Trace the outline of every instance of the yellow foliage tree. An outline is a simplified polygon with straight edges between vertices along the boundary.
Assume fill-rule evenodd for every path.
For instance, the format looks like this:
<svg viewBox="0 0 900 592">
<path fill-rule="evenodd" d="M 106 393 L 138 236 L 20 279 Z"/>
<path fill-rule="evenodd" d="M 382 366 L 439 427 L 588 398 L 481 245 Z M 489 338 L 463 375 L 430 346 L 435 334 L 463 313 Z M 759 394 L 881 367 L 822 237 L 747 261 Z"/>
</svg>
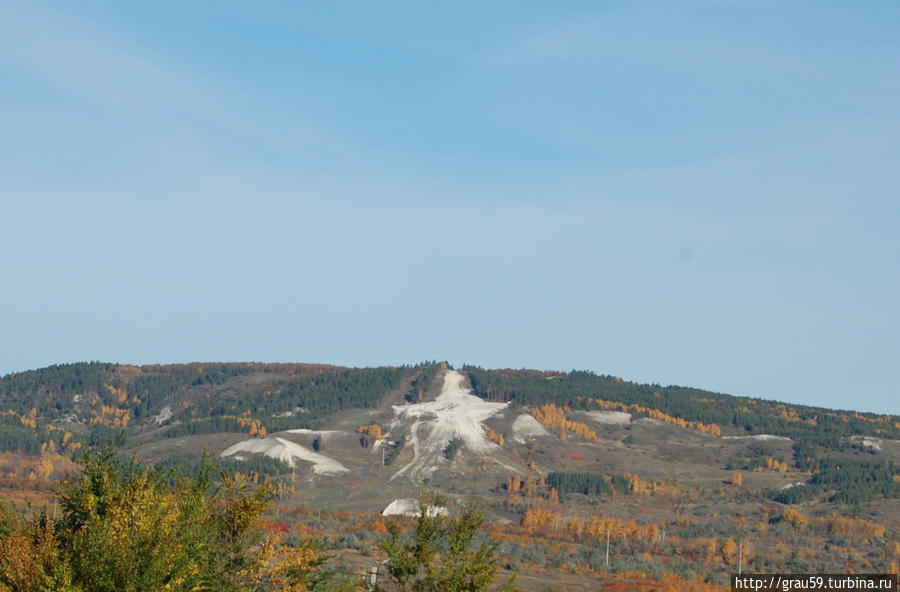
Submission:
<svg viewBox="0 0 900 592">
<path fill-rule="evenodd" d="M 786 508 L 783 513 L 781 519 L 794 526 L 800 527 L 808 524 L 808 520 L 807 516 L 792 508 Z"/>
<path fill-rule="evenodd" d="M 497 432 L 491 428 L 487 428 L 485 432 L 487 438 L 491 441 L 497 444 L 498 446 L 503 447 L 505 442 L 503 434 Z"/>
<path fill-rule="evenodd" d="M 551 403 L 542 405 L 537 408 L 532 408 L 530 412 L 541 424 L 551 427 L 559 429 L 561 438 L 565 439 L 565 434 L 567 430 L 572 432 L 589 440 L 597 441 L 597 434 L 584 423 L 570 420 L 565 415 L 569 408 L 560 408 Z"/>
<path fill-rule="evenodd" d="M 81 475 L 64 486 L 58 502 L 63 516 L 54 524 L 43 514 L 26 521 L 0 507 L 0 592 L 50 590 L 61 592 L 136 592 L 147 590 L 182 592 L 205 590 L 233 591 L 264 588 L 295 592 L 307 590 L 316 567 L 323 561 L 318 551 L 309 545 L 288 546 L 285 533 L 262 533 L 260 519 L 273 490 L 267 483 L 254 488 L 247 479 L 220 473 L 219 483 L 212 482 L 210 466 L 185 478 L 116 458 L 111 448 L 85 454 Z"/>
<path fill-rule="evenodd" d="M 377 424 L 369 424 L 365 425 L 362 425 L 357 428 L 357 433 L 363 434 L 377 440 L 383 439 L 383 434 L 381 426 Z"/>
<path fill-rule="evenodd" d="M 722 548 L 722 552 L 724 559 L 728 562 L 732 562 L 736 558 L 738 551 L 738 546 L 733 538 L 729 537 L 723 545 Z"/>
</svg>

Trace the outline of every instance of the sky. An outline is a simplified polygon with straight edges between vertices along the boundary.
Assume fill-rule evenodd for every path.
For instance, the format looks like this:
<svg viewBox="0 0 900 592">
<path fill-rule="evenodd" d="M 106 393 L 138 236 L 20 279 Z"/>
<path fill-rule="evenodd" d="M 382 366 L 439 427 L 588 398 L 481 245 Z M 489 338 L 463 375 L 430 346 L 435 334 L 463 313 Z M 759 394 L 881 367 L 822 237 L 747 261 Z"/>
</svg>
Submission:
<svg viewBox="0 0 900 592">
<path fill-rule="evenodd" d="M 198 361 L 293 361 L 365 366 L 444 360 L 490 367 L 591 370 L 640 382 L 681 385 L 818 406 L 900 414 L 900 4 L 890 1 L 859 2 L 735 0 L 651 2 L 395 2 L 49 2 L 0 0 L 0 374 L 86 359 L 138 364 Z"/>
</svg>

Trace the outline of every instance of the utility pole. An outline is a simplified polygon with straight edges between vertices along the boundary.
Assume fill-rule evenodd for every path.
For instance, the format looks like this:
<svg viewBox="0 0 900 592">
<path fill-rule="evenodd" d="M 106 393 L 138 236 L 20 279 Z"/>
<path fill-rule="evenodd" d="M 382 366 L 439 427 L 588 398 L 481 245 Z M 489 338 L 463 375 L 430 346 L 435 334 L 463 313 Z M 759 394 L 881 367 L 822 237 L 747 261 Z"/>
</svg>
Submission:
<svg viewBox="0 0 900 592">
<path fill-rule="evenodd" d="M 610 535 L 610 528 L 608 527 L 607 531 L 606 552 L 606 565 L 608 568 L 609 564 L 609 557 Z"/>
<path fill-rule="evenodd" d="M 373 592 L 376 590 L 377 582 L 378 566 L 376 565 L 371 568 L 369 574 L 370 578 L 368 584 L 368 591 Z"/>
</svg>

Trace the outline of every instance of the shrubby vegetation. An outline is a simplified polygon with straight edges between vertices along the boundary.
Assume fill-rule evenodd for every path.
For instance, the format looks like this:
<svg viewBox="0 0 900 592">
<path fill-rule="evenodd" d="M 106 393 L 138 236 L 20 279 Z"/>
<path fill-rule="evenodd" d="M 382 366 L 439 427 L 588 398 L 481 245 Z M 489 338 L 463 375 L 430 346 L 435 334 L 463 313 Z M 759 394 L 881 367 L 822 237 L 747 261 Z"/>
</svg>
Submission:
<svg viewBox="0 0 900 592">
<path fill-rule="evenodd" d="M 423 400 L 427 391 L 433 386 L 434 381 L 443 365 L 434 361 L 423 363 L 421 372 L 412 382 L 409 391 L 406 396 L 407 401 L 412 402 L 417 402 Z"/>
<path fill-rule="evenodd" d="M 266 590 L 306 590 L 316 582 L 316 573 L 324 558 L 312 543 L 289 546 L 280 533 L 264 533 L 259 527 L 272 490 L 265 484 L 255 487 L 246 480 L 235 478 L 209 464 L 186 476 L 118 458 L 110 447 L 86 453 L 81 474 L 64 486 L 58 500 L 61 515 L 55 519 L 43 511 L 24 519 L 8 508 L 0 509 L 0 591 L 116 592 L 161 590 L 184 591 L 207 590 L 244 592 Z"/>
<path fill-rule="evenodd" d="M 255 475 L 263 480 L 291 475 L 292 469 L 286 462 L 263 455 L 253 455 L 241 460 L 236 460 L 229 457 L 217 458 L 215 462 L 217 469 L 230 475 L 239 473 L 249 475 Z M 169 457 L 155 464 L 156 468 L 162 471 L 171 472 L 180 476 L 185 477 L 204 471 L 209 463 L 208 459 L 189 454 L 182 454 Z"/>
<path fill-rule="evenodd" d="M 405 438 L 401 438 L 392 444 L 388 449 L 384 458 L 385 467 L 391 465 L 399 456 L 402 452 L 405 447 L 406 443 Z"/>
<path fill-rule="evenodd" d="M 451 439 L 446 446 L 443 451 L 444 456 L 449 460 L 453 461 L 462 448 L 463 444 L 463 440 L 457 437 Z"/>
<path fill-rule="evenodd" d="M 894 477 L 900 473 L 900 467 L 893 462 L 881 461 L 867 461 L 849 458 L 821 458 L 812 461 L 811 466 L 815 472 L 806 484 L 768 493 L 770 498 L 781 503 L 792 504 L 825 497 L 827 501 L 845 504 L 858 504 L 880 496 L 887 498 L 900 498 L 900 482 Z"/>
<path fill-rule="evenodd" d="M 597 496 L 607 494 L 611 494 L 613 491 L 609 480 L 602 475 L 593 473 L 579 472 L 552 472 L 547 475 L 547 486 L 554 488 L 560 493 L 578 493 Z M 627 487 L 622 492 L 628 492 Z"/>
<path fill-rule="evenodd" d="M 420 504 L 420 512 L 412 535 L 405 535 L 396 521 L 389 525 L 389 535 L 381 539 L 379 546 L 389 559 L 385 565 L 399 592 L 479 592 L 488 590 L 494 579 L 498 566 L 496 551 L 498 543 L 478 536 L 485 519 L 484 515 L 474 504 L 467 504 L 458 517 L 448 517 L 435 510 L 442 504 L 440 499 L 429 500 L 422 497 Z M 513 590 L 509 581 L 502 589 Z"/>
</svg>

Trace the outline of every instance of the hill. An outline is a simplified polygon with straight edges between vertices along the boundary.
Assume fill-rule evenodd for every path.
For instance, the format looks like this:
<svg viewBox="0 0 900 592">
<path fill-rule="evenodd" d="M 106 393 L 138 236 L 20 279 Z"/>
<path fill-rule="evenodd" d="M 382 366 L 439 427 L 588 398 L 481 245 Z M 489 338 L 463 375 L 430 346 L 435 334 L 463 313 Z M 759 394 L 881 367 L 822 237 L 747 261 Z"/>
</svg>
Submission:
<svg viewBox="0 0 900 592">
<path fill-rule="evenodd" d="M 374 542 L 384 528 L 383 510 L 409 511 L 420 488 L 443 493 L 453 505 L 474 497 L 487 508 L 504 566 L 534 590 L 554 584 L 549 569 L 580 585 L 611 578 L 672 577 L 721 583 L 739 560 L 751 571 L 890 571 L 900 559 L 900 418 L 801 406 L 682 387 L 638 384 L 588 372 L 494 370 L 430 362 L 411 366 L 354 369 L 312 364 L 196 364 L 142 367 L 102 363 L 62 365 L 0 377 L 0 484 L 11 499 L 36 497 L 73 471 L 79 450 L 116 438 L 123 453 L 187 471 L 206 452 L 217 455 L 225 468 L 275 482 L 279 503 L 275 519 L 298 532 L 317 533 L 355 570 L 378 560 Z M 607 536 L 612 540 L 609 565 L 604 552 Z"/>
</svg>

